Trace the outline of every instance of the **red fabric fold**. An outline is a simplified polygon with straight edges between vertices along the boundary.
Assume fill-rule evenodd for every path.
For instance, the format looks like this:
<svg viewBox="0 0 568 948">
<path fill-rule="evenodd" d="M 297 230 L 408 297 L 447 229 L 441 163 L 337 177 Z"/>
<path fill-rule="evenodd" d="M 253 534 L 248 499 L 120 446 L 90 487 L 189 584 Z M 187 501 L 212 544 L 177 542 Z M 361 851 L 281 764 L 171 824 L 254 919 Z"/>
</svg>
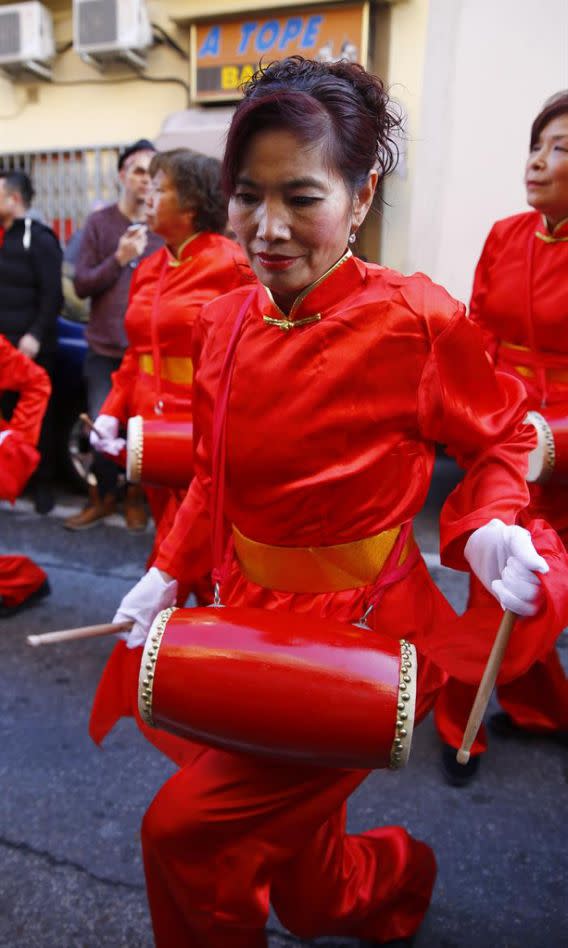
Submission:
<svg viewBox="0 0 568 948">
<path fill-rule="evenodd" d="M 540 578 L 544 601 L 536 617 L 517 619 L 497 680 L 498 685 L 510 682 L 524 674 L 535 662 L 543 660 L 550 651 L 559 635 L 568 624 L 568 554 L 556 532 L 543 520 L 527 520 L 520 523 L 530 530 L 536 550 L 547 560 L 550 572 Z M 440 624 L 421 640 L 421 650 L 450 675 L 467 684 L 479 684 L 503 614 L 497 600 L 487 597 L 487 605 L 472 606 L 461 616 Z"/>
<path fill-rule="evenodd" d="M 19 431 L 14 430 L 0 442 L 0 498 L 5 499 L 13 503 L 22 492 L 27 482 L 39 463 L 40 455 L 36 448 L 26 440 Z"/>
<path fill-rule="evenodd" d="M 90 716 L 89 733 L 92 740 L 99 746 L 121 717 L 133 717 L 146 739 L 176 764 L 181 766 L 192 761 L 201 748 L 197 745 L 159 729 L 151 728 L 142 721 L 138 709 L 138 680 L 143 647 L 128 649 L 124 641 L 118 641 L 106 665 L 98 685 Z"/>
<path fill-rule="evenodd" d="M 47 574 L 28 557 L 17 555 L 0 556 L 0 602 L 7 607 L 12 608 L 19 605 L 36 592 L 47 581 Z"/>
</svg>

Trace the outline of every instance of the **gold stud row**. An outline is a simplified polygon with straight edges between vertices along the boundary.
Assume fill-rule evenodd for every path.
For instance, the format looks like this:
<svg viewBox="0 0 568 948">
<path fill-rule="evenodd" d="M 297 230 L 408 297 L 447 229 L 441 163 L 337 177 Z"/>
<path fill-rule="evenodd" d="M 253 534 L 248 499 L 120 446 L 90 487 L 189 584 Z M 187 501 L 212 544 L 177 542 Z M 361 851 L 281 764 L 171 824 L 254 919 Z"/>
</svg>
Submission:
<svg viewBox="0 0 568 948">
<path fill-rule="evenodd" d="M 545 418 L 541 416 L 543 424 L 542 427 L 544 437 L 546 452 L 546 465 L 545 476 L 550 476 L 554 470 L 556 462 L 556 451 L 554 437 L 551 429 Z"/>
<path fill-rule="evenodd" d="M 170 617 L 177 607 L 171 607 L 160 612 L 154 620 L 145 644 L 141 664 L 139 678 L 138 704 L 140 715 L 143 721 L 150 726 L 155 726 L 152 715 L 153 686 L 158 653 L 163 635 Z"/>
<path fill-rule="evenodd" d="M 128 465 L 127 476 L 129 481 L 133 483 L 140 483 L 142 478 L 143 446 L 143 419 L 141 415 L 130 417 L 128 424 Z"/>
<path fill-rule="evenodd" d="M 412 644 L 403 639 L 400 642 L 401 654 L 395 735 L 391 749 L 390 760 L 390 769 L 397 769 L 405 765 L 408 759 L 413 731 L 416 683 L 416 651 Z"/>
</svg>

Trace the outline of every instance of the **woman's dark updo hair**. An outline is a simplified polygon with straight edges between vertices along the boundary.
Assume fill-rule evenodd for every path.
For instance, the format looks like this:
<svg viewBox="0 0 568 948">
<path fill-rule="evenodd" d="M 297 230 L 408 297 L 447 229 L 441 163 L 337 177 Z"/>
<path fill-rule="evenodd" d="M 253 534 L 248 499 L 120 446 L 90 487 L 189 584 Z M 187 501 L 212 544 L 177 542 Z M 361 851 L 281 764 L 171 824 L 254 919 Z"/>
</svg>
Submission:
<svg viewBox="0 0 568 948">
<path fill-rule="evenodd" d="M 533 122 L 531 130 L 530 143 L 531 150 L 538 140 L 542 132 L 549 122 L 561 115 L 568 113 L 568 89 L 555 94 L 546 100 L 542 109 Z"/>
<path fill-rule="evenodd" d="M 154 153 L 148 171 L 153 178 L 160 170 L 169 178 L 175 189 L 182 210 L 195 210 L 195 227 L 197 231 L 224 233 L 227 222 L 227 202 L 221 184 L 221 165 L 220 160 L 183 148 Z"/>
<path fill-rule="evenodd" d="M 402 116 L 390 99 L 381 80 L 369 74 L 361 65 L 345 61 L 324 63 L 293 56 L 259 69 L 245 86 L 244 97 L 236 108 L 228 134 L 222 173 L 223 186 L 227 195 L 233 193 L 245 150 L 254 134 L 269 129 L 287 129 L 307 144 L 323 144 L 326 165 L 340 174 L 350 192 L 354 193 L 365 181 L 371 169 L 377 166 L 382 177 L 393 171 L 398 159 L 396 134 L 403 124 Z"/>
</svg>

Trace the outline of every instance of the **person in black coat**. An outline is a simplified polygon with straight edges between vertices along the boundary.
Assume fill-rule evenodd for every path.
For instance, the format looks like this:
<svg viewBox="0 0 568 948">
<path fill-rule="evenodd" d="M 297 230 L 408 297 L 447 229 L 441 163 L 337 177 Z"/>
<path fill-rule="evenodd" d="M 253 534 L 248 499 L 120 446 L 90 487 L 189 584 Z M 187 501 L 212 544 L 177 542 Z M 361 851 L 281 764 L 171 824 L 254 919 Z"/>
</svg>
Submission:
<svg viewBox="0 0 568 948">
<path fill-rule="evenodd" d="M 56 322 L 62 306 L 62 251 L 56 236 L 50 228 L 29 215 L 33 191 L 30 179 L 23 171 L 0 171 L 0 332 L 19 350 L 45 368 L 49 375 L 53 375 L 56 345 Z M 39 443 L 41 461 L 32 484 L 36 509 L 40 513 L 48 513 L 54 503 L 52 484 L 54 472 L 54 435 L 51 405 L 45 416 Z M 9 415 L 15 403 L 15 396 L 2 402 L 3 411 Z"/>
</svg>

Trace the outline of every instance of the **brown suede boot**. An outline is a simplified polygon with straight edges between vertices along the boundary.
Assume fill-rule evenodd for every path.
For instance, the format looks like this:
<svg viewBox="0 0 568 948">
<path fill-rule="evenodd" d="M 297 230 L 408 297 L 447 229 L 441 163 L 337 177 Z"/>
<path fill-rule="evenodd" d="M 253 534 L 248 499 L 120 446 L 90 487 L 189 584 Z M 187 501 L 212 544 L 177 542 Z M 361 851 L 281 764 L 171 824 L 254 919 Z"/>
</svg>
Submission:
<svg viewBox="0 0 568 948">
<path fill-rule="evenodd" d="M 145 505 L 145 499 L 143 489 L 138 485 L 130 483 L 127 487 L 124 503 L 124 514 L 126 523 L 129 530 L 133 532 L 140 532 L 145 530 L 148 522 L 148 516 Z"/>
<path fill-rule="evenodd" d="M 81 530 L 88 529 L 96 525 L 115 511 L 116 501 L 114 494 L 108 494 L 101 500 L 97 486 L 90 485 L 89 488 L 89 499 L 87 504 L 80 513 L 75 514 L 68 518 L 63 522 L 63 526 L 67 529 L 72 530 Z"/>
</svg>

